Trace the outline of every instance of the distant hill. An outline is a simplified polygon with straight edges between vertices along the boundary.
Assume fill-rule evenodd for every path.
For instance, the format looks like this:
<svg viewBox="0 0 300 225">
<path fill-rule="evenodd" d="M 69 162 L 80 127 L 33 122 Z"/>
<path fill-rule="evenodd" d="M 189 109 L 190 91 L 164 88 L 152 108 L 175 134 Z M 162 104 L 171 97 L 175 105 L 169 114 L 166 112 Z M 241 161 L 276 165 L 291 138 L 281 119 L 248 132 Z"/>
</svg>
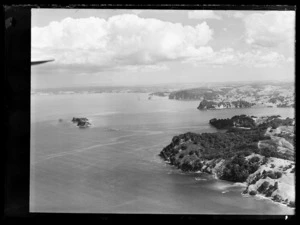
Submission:
<svg viewBox="0 0 300 225">
<path fill-rule="evenodd" d="M 203 87 L 174 91 L 169 94 L 169 99 L 182 100 L 200 100 L 200 105 L 199 103 L 198 109 L 212 109 L 235 108 L 248 108 L 256 105 L 268 107 L 294 107 L 294 91 L 295 87 L 293 82 L 280 83 L 276 82 L 268 83 L 256 83 L 242 84 L 220 85 L 212 87 Z"/>
</svg>

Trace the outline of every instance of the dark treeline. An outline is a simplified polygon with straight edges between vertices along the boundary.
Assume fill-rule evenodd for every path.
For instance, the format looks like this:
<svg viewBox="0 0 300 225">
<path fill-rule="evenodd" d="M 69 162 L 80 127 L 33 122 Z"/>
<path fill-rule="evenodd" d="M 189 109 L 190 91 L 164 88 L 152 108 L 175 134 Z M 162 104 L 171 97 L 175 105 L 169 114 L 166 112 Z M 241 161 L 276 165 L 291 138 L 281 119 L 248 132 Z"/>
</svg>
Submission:
<svg viewBox="0 0 300 225">
<path fill-rule="evenodd" d="M 221 107 L 226 108 L 249 108 L 256 104 L 255 103 L 251 103 L 246 101 L 241 100 L 229 102 L 217 102 L 209 100 L 205 98 L 202 100 L 197 108 L 200 110 L 207 109 L 216 109 Z"/>
<path fill-rule="evenodd" d="M 218 96 L 218 95 L 222 95 L 226 94 L 226 88 L 225 91 L 221 90 L 217 91 L 209 88 L 192 88 L 194 89 L 189 89 L 172 92 L 170 93 L 169 98 L 170 99 L 176 99 L 195 100 L 202 100 L 200 99 L 212 100 Z"/>
<path fill-rule="evenodd" d="M 294 120 L 290 118 L 282 119 L 278 118 L 280 117 L 279 115 L 273 116 L 268 117 L 262 124 L 258 125 L 255 124 L 254 117 L 252 116 L 241 115 L 237 116 L 233 116 L 230 120 L 229 118 L 225 119 L 218 119 L 214 118 L 209 121 L 209 123 L 218 129 L 228 129 L 236 127 L 240 127 L 253 128 L 257 127 L 262 128 L 266 128 L 270 127 L 274 129 L 275 129 L 280 126 L 289 126 L 293 125 Z"/>
<path fill-rule="evenodd" d="M 239 182 L 243 182 L 249 175 L 257 170 L 260 164 L 265 163 L 265 159 L 261 161 L 256 158 L 253 160 L 248 161 L 243 158 L 253 153 L 262 155 L 266 158 L 271 157 L 275 157 L 285 159 L 294 160 L 294 156 L 284 153 L 278 152 L 274 146 L 258 148 L 258 142 L 262 140 L 269 140 L 270 136 L 265 136 L 266 130 L 269 127 L 277 127 L 283 125 L 292 125 L 293 120 L 288 118 L 284 120 L 274 117 L 261 125 L 253 127 L 253 123 L 250 117 L 244 115 L 236 116 L 231 119 L 216 120 L 225 124 L 229 127 L 233 122 L 228 120 L 232 120 L 241 126 L 250 127 L 250 129 L 243 129 L 231 127 L 226 133 L 206 133 L 198 134 L 190 132 L 176 136 L 172 140 L 172 142 L 161 151 L 160 156 L 166 160 L 169 160 L 171 164 L 176 166 L 184 171 L 195 171 L 200 170 L 205 166 L 200 163 L 204 160 L 221 159 L 226 159 L 226 165 L 221 179 Z"/>
<path fill-rule="evenodd" d="M 255 121 L 251 117 L 244 115 L 240 115 L 238 116 L 233 116 L 230 120 L 229 118 L 225 119 L 217 119 L 215 118 L 210 120 L 209 123 L 218 129 L 228 129 L 234 127 L 240 127 L 253 128 L 257 125 L 255 125 Z"/>
</svg>

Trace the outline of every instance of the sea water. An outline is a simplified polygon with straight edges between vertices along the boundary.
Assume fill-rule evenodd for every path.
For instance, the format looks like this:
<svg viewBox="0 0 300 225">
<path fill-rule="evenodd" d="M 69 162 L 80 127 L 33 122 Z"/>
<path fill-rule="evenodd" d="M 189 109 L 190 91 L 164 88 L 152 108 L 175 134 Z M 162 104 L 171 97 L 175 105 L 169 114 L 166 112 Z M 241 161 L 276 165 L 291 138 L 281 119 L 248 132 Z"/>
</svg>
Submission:
<svg viewBox="0 0 300 225">
<path fill-rule="evenodd" d="M 154 97 L 148 100 L 148 94 L 134 93 L 107 93 L 87 94 L 41 95 L 31 95 L 31 145 L 30 194 L 30 212 L 37 212 L 106 213 L 119 213 L 216 214 L 294 214 L 294 209 L 263 199 L 254 197 L 246 197 L 241 195 L 243 188 L 233 183 L 214 179 L 211 176 L 199 173 L 183 173 L 170 165 L 166 164 L 158 155 L 163 148 L 170 143 L 173 136 L 190 131 L 198 133 L 218 131 L 207 123 L 211 118 L 230 118 L 235 115 L 243 114 L 256 116 L 273 115 L 280 115 L 284 117 L 294 117 L 294 109 L 288 108 L 260 108 L 202 111 L 196 110 L 200 101 L 184 101 L 170 100 L 166 97 Z M 85 129 L 81 129 L 71 122 L 73 117 L 87 117 L 93 125 Z"/>
</svg>

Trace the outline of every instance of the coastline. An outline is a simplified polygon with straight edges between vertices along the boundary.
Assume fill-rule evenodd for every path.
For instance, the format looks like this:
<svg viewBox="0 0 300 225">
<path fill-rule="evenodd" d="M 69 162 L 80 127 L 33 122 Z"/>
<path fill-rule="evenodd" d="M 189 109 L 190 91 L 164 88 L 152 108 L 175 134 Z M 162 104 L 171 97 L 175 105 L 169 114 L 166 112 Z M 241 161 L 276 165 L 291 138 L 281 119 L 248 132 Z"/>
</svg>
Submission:
<svg viewBox="0 0 300 225">
<path fill-rule="evenodd" d="M 271 199 L 260 194 L 254 195 L 256 196 L 252 196 L 249 194 L 245 194 L 241 193 L 242 196 L 244 197 L 248 197 L 255 198 L 257 200 L 266 200 L 272 203 L 273 204 L 280 205 L 278 206 L 283 206 L 288 208 L 295 209 L 295 207 L 291 207 L 286 204 L 279 202 L 274 201 Z"/>
<path fill-rule="evenodd" d="M 256 141 L 256 148 L 253 149 L 254 152 L 240 155 L 235 153 L 230 157 L 226 158 L 218 153 L 211 153 L 208 159 L 202 158 L 210 151 L 206 148 L 214 148 L 213 145 L 207 145 L 207 143 L 225 139 L 220 133 L 197 134 L 188 132 L 172 138 L 172 142 L 161 151 L 159 155 L 169 164 L 175 166 L 184 172 L 204 173 L 209 174 L 215 179 L 228 181 L 232 181 L 239 180 L 232 185 L 239 186 L 244 189 L 241 194 L 247 194 L 250 196 L 261 196 L 275 203 L 279 203 L 291 208 L 295 208 L 295 192 L 286 193 L 294 188 L 294 172 L 295 165 L 294 160 L 289 158 L 290 156 L 286 154 L 271 152 L 273 156 L 272 158 L 264 148 L 273 146 L 266 145 L 262 148 L 259 144 L 261 140 Z M 268 126 L 273 126 L 277 122 L 284 124 L 292 122 L 289 118 L 283 119 L 275 119 L 275 116 L 271 117 L 261 117 L 265 119 L 261 125 L 255 124 L 256 127 L 263 127 L 260 139 L 266 139 L 265 143 L 276 140 L 269 131 Z M 245 124 L 249 125 L 249 117 L 241 115 L 233 117 L 239 121 L 241 128 Z M 231 177 L 236 173 L 235 165 L 239 165 L 241 169 L 245 166 L 251 169 L 240 171 L 242 177 Z M 249 129 L 237 129 L 246 132 L 253 132 L 253 128 Z M 275 142 L 276 147 L 283 149 L 279 142 Z M 225 146 L 223 142 L 215 144 Z M 224 133 L 226 139 L 228 133 Z M 225 120 L 220 120 L 223 124 Z M 236 135 L 240 135 L 239 131 Z"/>
<path fill-rule="evenodd" d="M 273 204 L 280 205 L 278 206 L 283 206 L 288 208 L 295 209 L 295 207 L 291 207 L 281 202 L 277 202 L 268 197 L 265 196 L 261 194 L 257 194 L 254 196 L 253 196 L 248 193 L 243 193 L 243 191 L 242 190 L 238 191 L 236 190 L 234 191 L 239 192 L 242 197 L 249 198 L 253 198 L 259 201 L 260 200 L 267 200 Z M 232 184 L 224 185 L 224 187 L 220 188 L 221 193 L 224 194 L 231 192 L 230 188 L 237 188 L 242 189 L 247 187 L 247 182 L 232 182 L 230 183 Z M 193 174 L 191 175 L 199 174 L 203 174 L 207 175 L 211 178 L 218 181 L 223 181 L 230 182 L 230 181 L 220 179 L 215 172 L 211 174 L 206 172 L 203 172 L 200 170 L 197 171 L 191 172 L 186 172 L 180 171 L 180 174 Z M 207 179 L 205 178 L 197 178 L 196 176 L 195 180 L 198 181 L 207 181 Z M 169 161 L 163 161 L 165 162 L 172 166 Z"/>
<path fill-rule="evenodd" d="M 274 214 L 282 213 L 293 214 L 290 208 L 283 209 L 276 205 L 268 202 L 242 198 L 240 188 L 229 188 L 230 192 L 222 194 L 222 190 L 217 188 L 232 183 L 214 180 L 210 176 L 197 174 L 184 176 L 184 172 L 165 164 L 157 154 L 164 146 L 168 144 L 174 135 L 190 131 L 199 132 L 214 132 L 218 131 L 206 122 L 212 117 L 231 116 L 239 114 L 248 113 L 255 115 L 272 115 L 271 109 L 252 111 L 246 109 L 217 111 L 206 113 L 194 109 L 194 104 L 182 104 L 177 101 L 169 101 L 173 104 L 165 106 L 164 101 L 139 101 L 130 94 L 124 94 L 128 100 L 133 99 L 136 104 L 142 104 L 148 107 L 147 118 L 149 113 L 159 110 L 174 109 L 169 107 L 175 106 L 179 109 L 183 109 L 189 113 L 179 114 L 186 116 L 185 120 L 178 118 L 178 114 L 166 112 L 153 116 L 148 120 L 144 120 L 144 116 L 124 114 L 124 118 L 128 118 L 126 124 L 121 123 L 115 119 L 123 118 L 113 114 L 105 116 L 90 116 L 96 112 L 104 112 L 103 105 L 92 104 L 90 108 L 85 108 L 86 95 L 78 96 L 72 95 L 68 98 L 57 96 L 50 97 L 40 96 L 38 100 L 43 104 L 32 108 L 42 120 L 46 119 L 48 111 L 53 114 L 46 123 L 32 124 L 33 135 L 32 160 L 40 159 L 38 150 L 42 150 L 44 154 L 60 153 L 62 148 L 61 143 L 66 145 L 67 149 L 76 149 L 82 143 L 81 138 L 86 141 L 88 147 L 91 139 L 97 142 L 103 142 L 108 138 L 112 138 L 112 145 L 96 148 L 90 151 L 78 152 L 71 157 L 65 156 L 54 158 L 32 166 L 32 175 L 35 179 L 31 181 L 35 191 L 35 197 L 31 202 L 36 210 L 50 210 L 54 207 L 58 210 L 70 210 L 71 205 L 66 201 L 73 196 L 71 192 L 62 192 L 63 189 L 68 189 L 69 179 L 74 181 L 74 194 L 83 192 L 89 195 L 93 202 L 83 210 L 94 212 L 105 209 L 98 201 L 104 201 L 97 194 L 97 190 L 102 187 L 97 180 L 91 175 L 96 174 L 104 176 L 110 165 L 106 164 L 106 158 L 110 156 L 112 165 L 111 169 L 116 171 L 116 176 L 129 170 L 133 173 L 142 175 L 139 180 L 133 176 L 129 178 L 121 176 L 116 177 L 111 175 L 107 176 L 107 184 L 113 184 L 112 178 L 120 179 L 124 184 L 116 186 L 117 190 L 122 191 L 129 187 L 127 191 L 134 199 L 137 193 L 144 197 L 143 191 L 150 187 L 153 191 L 148 195 L 152 198 L 165 201 L 166 205 L 157 205 L 147 209 L 181 213 L 183 207 L 193 213 L 207 213 L 207 207 L 216 212 L 224 213 L 223 204 L 228 204 L 228 212 L 241 214 L 246 213 L 255 214 L 259 213 Z M 66 108 L 72 99 L 77 102 L 77 116 L 85 116 L 93 120 L 93 129 L 80 130 L 70 122 L 60 125 L 56 119 L 61 118 L 69 121 L 75 113 Z M 41 185 L 52 185 L 58 175 L 62 180 L 61 188 L 53 186 L 48 190 L 42 189 Z M 49 136 L 49 148 L 40 148 L 44 138 L 43 132 Z M 292 110 L 280 109 L 276 114 L 293 117 Z M 91 102 L 100 101 L 105 98 L 100 98 L 103 94 L 88 95 Z M 73 174 L 86 174 L 88 168 L 90 177 L 83 177 L 90 182 L 82 183 L 82 176 L 73 176 Z M 122 111 L 122 105 L 116 104 L 119 108 L 104 108 L 107 112 Z M 120 141 L 129 141 L 123 144 L 115 141 L 115 139 L 129 134 L 134 135 L 125 139 L 121 137 Z M 122 102 L 117 94 L 106 94 L 117 102 Z M 51 111 L 60 101 L 64 107 L 55 112 Z M 149 126 L 146 131 L 140 124 L 147 126 L 149 121 L 156 122 L 155 126 Z M 162 131 L 161 135 L 148 136 L 149 131 Z M 128 184 L 141 180 L 141 186 L 130 186 Z M 145 209 L 147 203 L 141 201 L 138 209 Z M 110 196 L 110 189 L 103 189 L 103 195 Z M 119 201 L 126 201 L 126 196 L 119 194 Z M 110 132 L 110 128 L 122 129 L 118 132 Z M 205 181 L 195 181 L 196 177 L 208 179 Z M 81 201 L 77 201 L 72 204 L 81 207 Z M 223 200 L 229 197 L 234 201 L 227 202 Z M 172 127 L 163 124 L 166 122 L 172 123 Z M 110 197 L 107 202 L 113 202 L 114 198 Z M 145 135 L 143 139 L 140 135 L 140 131 Z M 111 197 L 116 192 L 111 189 Z M 151 174 L 150 179 L 142 180 Z M 181 205 L 174 206 L 177 200 Z M 73 139 L 72 143 L 65 136 Z M 79 162 L 87 166 L 79 166 Z M 143 164 L 149 162 L 146 168 Z M 51 200 L 44 199 L 44 195 Z M 172 206 L 177 208 L 171 211 Z M 59 135 L 62 131 L 65 135 Z M 208 206 L 204 207 L 203 202 Z M 192 203 L 188 201 L 194 199 Z M 54 162 L 57 166 L 53 167 Z M 129 206 L 134 207 L 133 203 Z M 133 112 L 135 108 L 131 107 Z M 205 189 L 200 188 L 202 185 Z"/>
</svg>

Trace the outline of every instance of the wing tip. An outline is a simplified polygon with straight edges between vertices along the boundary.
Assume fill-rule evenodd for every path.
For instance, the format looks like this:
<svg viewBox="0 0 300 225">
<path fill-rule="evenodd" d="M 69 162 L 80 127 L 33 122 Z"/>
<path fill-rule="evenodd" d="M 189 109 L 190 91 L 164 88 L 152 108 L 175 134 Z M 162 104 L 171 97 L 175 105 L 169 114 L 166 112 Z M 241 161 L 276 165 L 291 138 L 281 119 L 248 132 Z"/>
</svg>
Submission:
<svg viewBox="0 0 300 225">
<path fill-rule="evenodd" d="M 50 59 L 46 60 L 39 60 L 31 61 L 31 65 L 43 64 L 44 63 L 55 61 L 55 59 Z"/>
</svg>

